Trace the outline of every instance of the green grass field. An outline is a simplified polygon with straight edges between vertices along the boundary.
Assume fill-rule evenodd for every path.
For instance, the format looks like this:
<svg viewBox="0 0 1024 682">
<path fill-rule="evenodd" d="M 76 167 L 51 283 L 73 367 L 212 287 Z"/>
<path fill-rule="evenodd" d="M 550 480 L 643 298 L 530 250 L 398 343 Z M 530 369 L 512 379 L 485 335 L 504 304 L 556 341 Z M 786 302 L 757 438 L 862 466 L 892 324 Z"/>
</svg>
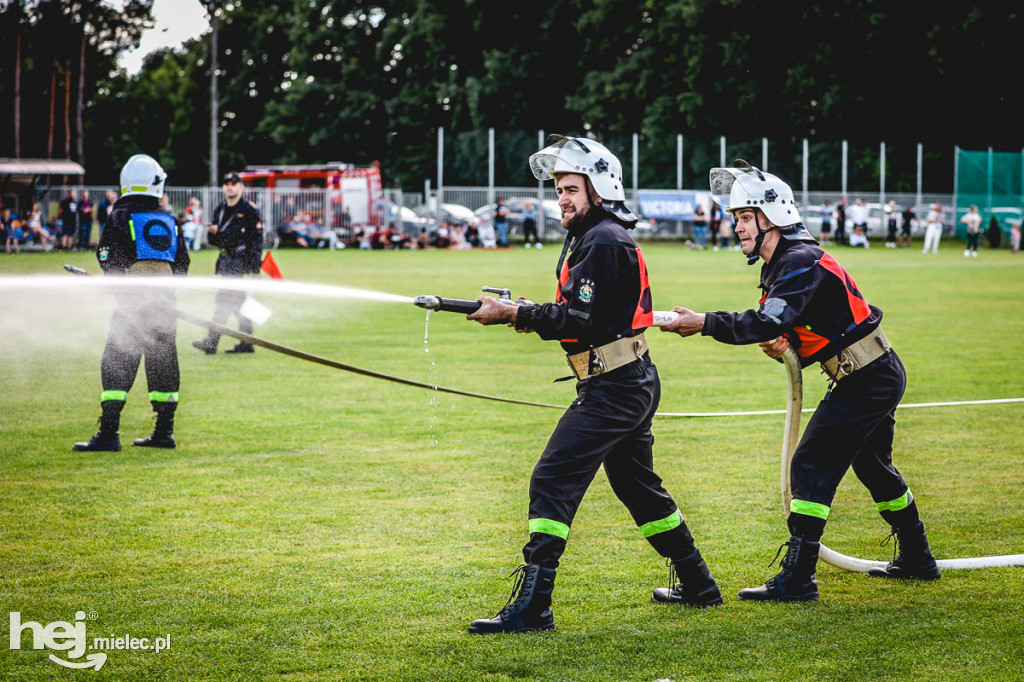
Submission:
<svg viewBox="0 0 1024 682">
<path fill-rule="evenodd" d="M 504 605 L 525 538 L 529 474 L 561 412 L 436 393 L 338 371 L 259 349 L 254 356 L 202 355 L 189 346 L 203 332 L 182 322 L 179 331 L 182 384 L 174 451 L 140 451 L 127 444 L 153 428 L 142 372 L 122 416 L 122 453 L 72 453 L 71 443 L 92 436 L 99 411 L 99 366 L 110 306 L 108 294 L 76 292 L 70 274 L 67 289 L 33 293 L 2 288 L 0 384 L 0 641 L 7 637 L 7 612 L 44 625 L 86 612 L 88 636 L 172 637 L 168 651 L 111 651 L 102 671 L 71 671 L 50 662 L 26 631 L 20 651 L 0 645 L 0 679 L 75 679 L 500 680 L 1024 680 L 1024 567 L 948 572 L 935 584 L 895 584 L 819 565 L 820 602 L 800 605 L 743 604 L 735 593 L 775 574 L 768 564 L 786 535 L 779 485 L 782 416 L 656 420 L 655 460 L 727 598 L 722 609 L 690 610 L 652 604 L 650 594 L 668 575 L 599 474 L 579 511 L 556 584 L 554 633 L 482 638 L 465 634 L 471 619 L 493 615 Z M 935 257 L 911 250 L 832 248 L 871 301 L 885 310 L 885 330 L 909 370 L 906 403 L 1023 397 L 1024 385 L 1024 257 L 986 250 L 973 260 L 951 242 Z M 544 403 L 569 404 L 573 390 L 558 344 L 445 315 L 395 303 L 264 296 L 275 315 L 257 332 L 270 340 L 355 365 L 446 386 Z M 914 490 L 938 558 L 1024 553 L 1021 403 L 900 410 L 895 460 Z M 275 252 L 285 278 L 402 294 L 474 298 L 482 285 L 512 287 L 513 293 L 543 302 L 552 298 L 557 246 L 496 252 Z M 782 409 L 786 372 L 753 347 L 728 347 L 701 337 L 682 339 L 655 331 L 647 333 L 663 379 L 663 412 Z M 757 303 L 757 273 L 739 253 L 689 252 L 678 244 L 646 244 L 656 309 L 740 310 Z M 878 544 L 888 531 L 852 473 L 840 488 L 824 541 L 841 552 L 878 560 L 892 555 Z M 65 261 L 98 272 L 91 254 L 0 255 L 0 275 L 59 274 Z M 180 308 L 208 318 L 213 294 L 179 293 Z M 826 385 L 812 369 L 805 371 L 805 406 L 815 405 Z M 192 274 L 212 274 L 214 253 L 196 255 Z"/>
</svg>

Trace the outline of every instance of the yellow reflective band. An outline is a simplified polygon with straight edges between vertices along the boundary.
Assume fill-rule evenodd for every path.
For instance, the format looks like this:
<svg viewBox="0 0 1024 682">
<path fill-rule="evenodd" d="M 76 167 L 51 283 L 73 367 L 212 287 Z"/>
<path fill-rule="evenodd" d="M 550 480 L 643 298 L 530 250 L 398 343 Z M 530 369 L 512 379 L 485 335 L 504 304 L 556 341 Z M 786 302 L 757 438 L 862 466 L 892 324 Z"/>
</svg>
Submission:
<svg viewBox="0 0 1024 682">
<path fill-rule="evenodd" d="M 123 402 L 126 401 L 127 395 L 127 391 L 105 390 L 101 394 L 101 402 L 106 401 L 119 401 Z"/>
<path fill-rule="evenodd" d="M 646 523 L 638 527 L 645 538 L 648 538 L 656 534 L 671 530 L 682 524 L 682 514 L 677 510 L 669 516 L 663 519 Z"/>
<path fill-rule="evenodd" d="M 178 402 L 178 392 L 163 392 L 151 391 L 149 394 L 149 400 L 153 402 Z"/>
<path fill-rule="evenodd" d="M 143 192 L 148 190 L 148 186 L 131 186 L 131 191 L 139 192 Z"/>
<path fill-rule="evenodd" d="M 912 503 L 914 498 L 908 487 L 906 492 L 897 499 L 885 502 L 880 502 L 876 503 L 878 511 L 899 511 L 908 507 L 910 503 Z"/>
<path fill-rule="evenodd" d="M 566 540 L 569 533 L 570 527 L 563 523 L 549 519 L 538 518 L 529 520 L 529 533 L 543 533 L 553 535 Z"/>
<path fill-rule="evenodd" d="M 827 520 L 830 512 L 830 507 L 822 504 L 796 499 L 792 499 L 790 505 L 790 511 L 793 513 L 801 514 Z"/>
<path fill-rule="evenodd" d="M 133 219 L 129 218 L 130 235 L 133 242 L 136 241 L 135 229 Z"/>
</svg>

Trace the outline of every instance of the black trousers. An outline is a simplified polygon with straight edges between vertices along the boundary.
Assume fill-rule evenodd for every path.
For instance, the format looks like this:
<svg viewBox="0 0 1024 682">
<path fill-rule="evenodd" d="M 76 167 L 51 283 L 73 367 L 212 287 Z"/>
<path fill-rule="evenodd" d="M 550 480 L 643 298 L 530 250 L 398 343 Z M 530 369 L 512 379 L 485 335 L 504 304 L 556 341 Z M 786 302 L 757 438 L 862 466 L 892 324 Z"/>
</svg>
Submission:
<svg viewBox="0 0 1024 682">
<path fill-rule="evenodd" d="M 694 551 L 693 539 L 675 504 L 653 468 L 653 437 L 651 423 L 660 401 L 661 387 L 656 367 L 646 358 L 598 377 L 577 382 L 577 399 L 562 416 L 535 468 L 531 479 L 529 514 L 532 526 L 537 519 L 565 525 L 566 534 L 585 493 L 602 463 L 612 488 L 656 551 L 664 557 L 682 559 Z M 525 561 L 555 568 L 565 548 L 566 538 L 547 532 L 532 532 L 523 552 Z M 667 529 L 659 532 L 657 522 L 665 521 Z"/>
<path fill-rule="evenodd" d="M 249 334 L 253 334 L 253 325 L 251 320 L 241 315 L 239 311 L 247 295 L 245 291 L 223 290 L 218 290 L 215 296 L 215 309 L 212 320 L 220 325 L 226 325 L 231 315 L 236 316 L 239 331 Z M 211 329 L 209 333 L 209 337 L 213 343 L 217 343 L 221 335 Z"/>
<path fill-rule="evenodd" d="M 523 221 L 524 239 L 524 243 L 537 243 L 538 239 L 536 221 L 531 219 L 526 219 Z"/>
<path fill-rule="evenodd" d="M 907 483 L 893 464 L 892 457 L 896 409 L 905 391 L 906 377 L 902 362 L 894 350 L 867 366 L 842 379 L 819 405 L 809 422 L 792 460 L 791 483 L 794 502 L 803 501 L 830 508 L 837 488 L 848 470 L 852 467 L 856 476 L 867 489 L 875 503 L 894 501 L 908 491 Z M 793 528 L 794 518 L 804 515 L 797 513 L 790 516 L 791 530 L 805 536 Z M 808 525 L 824 527 L 824 518 Z"/>
<path fill-rule="evenodd" d="M 104 391 L 131 391 L 141 360 L 145 356 L 145 369 L 149 392 L 176 393 L 179 389 L 180 377 L 176 343 L 176 300 L 174 291 L 145 290 L 116 293 L 114 310 L 112 314 L 108 338 L 101 361 L 101 378 Z"/>
</svg>

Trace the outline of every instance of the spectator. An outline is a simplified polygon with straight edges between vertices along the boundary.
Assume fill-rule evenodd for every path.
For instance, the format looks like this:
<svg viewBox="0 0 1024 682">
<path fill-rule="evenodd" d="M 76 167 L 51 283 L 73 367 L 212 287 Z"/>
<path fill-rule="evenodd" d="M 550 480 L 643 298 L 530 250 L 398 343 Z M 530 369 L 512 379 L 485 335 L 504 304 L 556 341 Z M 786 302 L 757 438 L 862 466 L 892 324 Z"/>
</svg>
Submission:
<svg viewBox="0 0 1024 682">
<path fill-rule="evenodd" d="M 1021 240 L 1021 222 L 1019 221 L 1011 224 L 1011 252 L 1015 254 L 1019 252 Z"/>
<path fill-rule="evenodd" d="M 718 249 L 718 234 L 722 217 L 721 207 L 713 199 L 710 204 L 709 229 L 709 233 L 711 244 L 716 252 Z"/>
<path fill-rule="evenodd" d="M 440 249 L 447 249 L 451 244 L 451 229 L 448 221 L 444 220 L 438 228 L 436 233 L 434 245 Z"/>
<path fill-rule="evenodd" d="M 867 222 L 868 212 L 867 207 L 863 199 L 858 198 L 850 209 L 849 214 L 855 233 L 857 227 L 861 227 L 861 234 L 866 240 L 867 228 Z M 853 246 L 853 242 L 857 241 L 860 246 L 861 239 L 854 240 L 851 236 L 850 245 Z"/>
<path fill-rule="evenodd" d="M 720 247 L 723 250 L 729 250 L 730 246 L 730 239 L 733 235 L 733 222 L 728 218 L 724 217 L 719 221 L 718 236 L 719 245 L 715 246 L 713 250 L 718 251 Z"/>
<path fill-rule="evenodd" d="M 531 248 L 532 244 L 536 244 L 538 248 L 542 248 L 542 244 L 538 241 L 537 230 L 537 212 L 533 201 L 527 200 L 525 203 L 522 215 L 523 219 L 524 241 L 526 248 Z"/>
<path fill-rule="evenodd" d="M 707 238 L 708 216 L 700 202 L 697 203 L 694 213 L 694 236 L 695 248 L 699 250 L 705 250 L 707 245 Z"/>
<path fill-rule="evenodd" d="M 487 217 L 482 217 L 477 226 L 479 238 L 479 245 L 486 249 L 491 249 L 495 248 L 497 244 L 495 230 L 491 221 Z"/>
<path fill-rule="evenodd" d="M 980 236 L 980 226 L 982 219 L 979 213 L 977 205 L 971 205 L 968 213 L 963 216 L 960 221 L 967 226 L 967 245 L 964 251 L 964 257 L 977 257 L 978 253 L 978 244 Z"/>
<path fill-rule="evenodd" d="M 897 233 L 900 217 L 900 212 L 894 201 L 890 201 L 887 208 L 887 237 L 885 245 L 886 248 L 896 248 Z"/>
<path fill-rule="evenodd" d="M 912 228 L 916 223 L 916 216 L 912 208 L 909 206 L 904 209 L 902 216 L 902 222 L 901 231 L 899 239 L 899 248 L 905 247 L 910 248 L 911 244 L 911 232 Z"/>
<path fill-rule="evenodd" d="M 820 236 L 822 245 L 829 245 L 832 228 L 832 223 L 834 215 L 834 210 L 829 200 L 826 200 L 819 211 L 821 221 Z"/>
<path fill-rule="evenodd" d="M 359 229 L 356 233 L 358 241 L 358 250 L 369 250 L 372 248 L 371 241 L 371 233 L 365 229 Z"/>
<path fill-rule="evenodd" d="M 25 225 L 26 229 L 32 234 L 35 242 L 43 247 L 44 251 L 50 252 L 53 247 L 53 238 L 43 225 L 42 220 L 42 206 L 40 202 L 34 202 L 30 215 Z"/>
<path fill-rule="evenodd" d="M 509 231 L 508 221 L 510 210 L 506 205 L 504 198 L 498 197 L 497 201 L 494 213 L 495 213 L 494 223 L 497 234 L 497 245 L 500 247 L 508 247 L 508 229 Z"/>
<path fill-rule="evenodd" d="M 71 250 L 73 243 L 73 239 L 78 230 L 78 199 L 76 189 L 71 189 L 67 197 L 61 201 L 59 205 L 57 225 L 60 230 L 61 238 L 60 245 L 62 249 Z"/>
<path fill-rule="evenodd" d="M 926 217 L 926 230 L 923 253 L 927 254 L 930 248 L 933 254 L 937 254 L 937 252 L 943 229 L 941 204 L 936 202 Z"/>
<path fill-rule="evenodd" d="M 88 190 L 83 190 L 78 206 L 79 232 L 79 249 L 84 250 L 89 250 L 91 243 L 91 235 L 95 210 L 95 206 L 90 197 Z"/>
<path fill-rule="evenodd" d="M 20 227 L 16 227 L 18 222 L 12 217 L 10 207 L 4 207 L 0 212 L 0 226 L 5 242 L 5 250 L 8 255 L 11 251 L 12 243 L 16 253 L 20 253 L 19 236 L 16 232 L 20 233 Z"/>
<path fill-rule="evenodd" d="M 870 244 L 868 240 L 863 226 L 855 225 L 849 240 L 849 246 L 856 247 L 870 248 Z"/>
<path fill-rule="evenodd" d="M 100 236 L 102 236 L 102 231 L 111 210 L 118 197 L 117 191 L 111 190 L 107 190 L 104 195 L 97 208 L 97 220 L 100 230 Z"/>
<path fill-rule="evenodd" d="M 203 219 L 203 211 L 200 200 L 196 197 L 191 197 L 185 212 L 185 222 L 183 226 L 183 231 L 190 251 L 199 251 L 201 239 Z"/>
<path fill-rule="evenodd" d="M 842 197 L 836 207 L 836 217 L 835 242 L 840 245 L 846 244 L 846 238 L 847 202 L 846 197 Z"/>
<path fill-rule="evenodd" d="M 476 247 L 480 246 L 479 232 L 476 223 L 474 222 L 468 224 L 465 229 L 465 237 L 468 244 L 472 247 Z M 540 248 L 542 247 L 542 243 L 538 242 L 536 247 Z"/>
</svg>

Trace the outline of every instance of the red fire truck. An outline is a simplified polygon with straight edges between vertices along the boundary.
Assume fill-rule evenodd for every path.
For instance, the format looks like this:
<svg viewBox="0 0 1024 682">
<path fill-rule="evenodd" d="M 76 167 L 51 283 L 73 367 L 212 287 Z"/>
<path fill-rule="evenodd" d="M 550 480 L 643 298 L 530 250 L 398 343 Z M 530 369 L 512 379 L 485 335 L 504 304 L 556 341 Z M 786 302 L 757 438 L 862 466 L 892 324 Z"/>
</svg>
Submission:
<svg viewBox="0 0 1024 682">
<path fill-rule="evenodd" d="M 384 204 L 380 168 L 376 162 L 367 167 L 357 167 L 353 165 L 335 162 L 319 165 L 275 165 L 249 166 L 240 173 L 248 188 L 266 188 L 271 190 L 271 201 L 276 207 L 283 202 L 304 206 L 305 211 L 322 220 L 326 228 L 345 228 L 355 225 L 381 225 L 384 220 L 383 208 Z M 320 188 L 324 193 L 299 191 Z"/>
</svg>

